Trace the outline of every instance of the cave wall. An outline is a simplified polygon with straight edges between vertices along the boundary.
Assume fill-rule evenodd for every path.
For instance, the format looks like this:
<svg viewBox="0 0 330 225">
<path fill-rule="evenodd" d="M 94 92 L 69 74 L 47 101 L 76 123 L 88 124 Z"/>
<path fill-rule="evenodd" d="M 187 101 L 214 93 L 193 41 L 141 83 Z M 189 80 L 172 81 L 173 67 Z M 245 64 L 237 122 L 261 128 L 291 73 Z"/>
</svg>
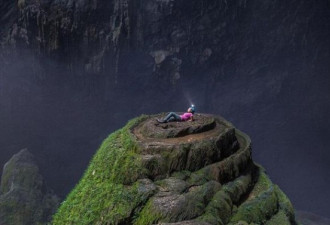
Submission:
<svg viewBox="0 0 330 225">
<path fill-rule="evenodd" d="M 5 0 L 0 7 L 0 32 L 1 40 L 0 63 L 0 117 L 2 125 L 0 129 L 1 165 L 21 148 L 27 147 L 35 153 L 52 186 L 63 194 L 67 193 L 80 176 L 97 147 L 106 134 L 121 126 L 127 120 L 142 113 L 154 113 L 162 111 L 182 111 L 193 101 L 198 107 L 198 111 L 222 114 L 253 137 L 255 158 L 265 166 L 276 183 L 280 184 L 295 204 L 307 210 L 320 211 L 324 216 L 328 212 L 324 196 L 330 196 L 327 187 L 329 183 L 327 140 L 330 134 L 328 127 L 330 122 L 327 116 L 330 112 L 329 90 L 330 84 L 328 59 L 330 54 L 329 40 L 330 28 L 329 1 L 315 0 L 287 1 L 237 0 L 233 1 L 133 0 L 79 0 L 22 0 L 15 2 Z M 309 201 L 302 201 L 301 196 L 309 192 Z M 311 182 L 305 183 L 304 177 L 311 177 Z"/>
</svg>

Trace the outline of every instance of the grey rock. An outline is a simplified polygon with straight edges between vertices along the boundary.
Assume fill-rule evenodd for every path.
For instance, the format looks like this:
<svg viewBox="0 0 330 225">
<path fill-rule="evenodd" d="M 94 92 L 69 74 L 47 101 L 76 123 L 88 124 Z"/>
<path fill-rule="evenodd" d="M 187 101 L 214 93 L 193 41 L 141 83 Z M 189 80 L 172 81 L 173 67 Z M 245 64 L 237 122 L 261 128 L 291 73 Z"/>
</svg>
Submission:
<svg viewBox="0 0 330 225">
<path fill-rule="evenodd" d="M 58 207 L 59 199 L 45 184 L 42 177 L 39 172 L 39 169 L 35 162 L 32 154 L 27 149 L 23 149 L 12 157 L 5 165 L 3 171 L 0 188 L 1 192 L 0 199 L 0 225 L 26 225 L 45 224 L 50 221 L 52 215 Z"/>
</svg>

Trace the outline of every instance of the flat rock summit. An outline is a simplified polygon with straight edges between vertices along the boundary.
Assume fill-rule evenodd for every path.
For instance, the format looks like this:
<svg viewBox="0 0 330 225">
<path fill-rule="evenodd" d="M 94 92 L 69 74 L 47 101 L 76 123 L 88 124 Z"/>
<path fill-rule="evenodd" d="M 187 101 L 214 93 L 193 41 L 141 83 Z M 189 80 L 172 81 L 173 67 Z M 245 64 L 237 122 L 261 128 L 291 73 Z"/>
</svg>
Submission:
<svg viewBox="0 0 330 225">
<path fill-rule="evenodd" d="M 126 126 L 110 135 L 102 144 L 90 163 L 88 168 L 80 181 L 61 205 L 53 219 L 53 225 L 74 224 L 127 224 L 146 225 L 150 224 L 201 225 L 221 225 L 225 224 L 238 225 L 256 224 L 277 225 L 296 224 L 293 208 L 289 200 L 277 185 L 273 184 L 262 167 L 253 162 L 251 153 L 251 141 L 249 137 L 237 129 L 229 122 L 218 116 L 203 114 L 196 114 L 193 122 L 171 122 L 162 124 L 155 121 L 164 114 L 147 116 L 143 115 L 128 122 Z"/>
</svg>

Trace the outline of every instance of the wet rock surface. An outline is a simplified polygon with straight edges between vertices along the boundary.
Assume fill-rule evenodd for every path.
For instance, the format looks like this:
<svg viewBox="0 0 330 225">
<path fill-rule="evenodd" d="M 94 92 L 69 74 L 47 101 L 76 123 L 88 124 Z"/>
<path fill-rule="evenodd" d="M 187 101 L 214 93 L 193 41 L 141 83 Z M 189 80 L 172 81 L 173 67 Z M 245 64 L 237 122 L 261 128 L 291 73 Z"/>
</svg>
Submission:
<svg viewBox="0 0 330 225">
<path fill-rule="evenodd" d="M 210 115 L 198 114 L 193 122 L 188 121 L 184 122 L 171 122 L 164 124 L 156 122 L 155 116 L 148 119 L 134 128 L 132 132 L 137 137 L 137 142 L 141 147 L 141 155 L 143 164 L 153 172 L 149 175 L 154 178 L 158 176 L 165 176 L 175 171 L 185 170 L 194 171 L 225 158 L 239 148 L 239 143 L 235 135 L 235 131 L 232 125 L 224 120 Z"/>
<path fill-rule="evenodd" d="M 285 195 L 277 186 L 272 183 L 262 168 L 254 163 L 251 156 L 251 145 L 249 137 L 235 128 L 232 124 L 220 117 L 209 115 L 200 114 L 194 122 L 171 122 L 167 124 L 159 124 L 154 121 L 160 115 L 144 116 L 137 118 L 107 139 L 93 159 L 84 177 L 62 205 L 54 218 L 54 225 L 76 221 L 82 224 L 135 224 L 139 225 L 154 224 L 210 225 L 214 224 L 264 224 L 271 225 L 280 224 L 284 225 L 296 224 L 292 205 Z M 176 136 L 168 135 L 167 129 L 178 133 L 191 127 L 207 127 L 211 124 L 212 128 L 197 132 L 189 132 Z M 84 217 L 84 213 L 90 212 L 93 204 L 88 202 L 99 198 L 97 207 L 89 217 Z M 97 184 L 98 193 L 89 188 L 90 183 Z M 164 131 L 162 135 L 154 135 L 148 132 L 159 132 Z M 106 199 L 100 197 L 112 193 Z M 96 175 L 97 171 L 103 171 L 101 175 Z M 113 159 L 111 163 L 103 158 Z M 109 177 L 105 176 L 106 171 L 109 170 Z M 76 207 L 71 209 L 73 202 Z M 136 186 L 138 191 L 133 191 Z"/>
<path fill-rule="evenodd" d="M 179 122 L 159 123 L 154 117 L 144 122 L 140 129 L 142 134 L 147 137 L 156 138 L 169 138 L 187 136 L 185 135 L 200 133 L 211 130 L 216 126 L 216 122 L 212 116 L 207 116 L 199 114 L 195 114 L 194 117 L 194 121 L 188 121 L 184 122 L 184 121 Z M 160 115 L 161 117 L 166 115 Z"/>
</svg>

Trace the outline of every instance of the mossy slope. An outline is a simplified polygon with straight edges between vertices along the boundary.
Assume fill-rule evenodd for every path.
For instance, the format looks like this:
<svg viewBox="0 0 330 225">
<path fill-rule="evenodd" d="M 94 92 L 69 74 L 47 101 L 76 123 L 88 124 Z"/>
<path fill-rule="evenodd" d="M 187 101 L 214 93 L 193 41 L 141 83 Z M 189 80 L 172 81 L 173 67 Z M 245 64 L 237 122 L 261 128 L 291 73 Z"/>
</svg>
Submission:
<svg viewBox="0 0 330 225">
<path fill-rule="evenodd" d="M 135 135 L 137 127 L 141 124 L 154 118 L 150 116 L 142 116 L 128 122 L 126 126 L 110 135 L 102 144 L 79 183 L 61 205 L 53 220 L 53 225 L 67 225 L 72 224 L 87 225 L 96 224 L 100 225 L 113 224 L 141 225 L 158 224 L 220 224 L 283 224 L 295 224 L 293 208 L 290 202 L 282 191 L 272 183 L 261 167 L 254 164 L 251 158 L 250 138 L 239 131 L 234 129 L 231 124 L 221 119 L 216 119 L 215 131 L 205 131 L 205 138 L 192 134 L 186 138 L 182 137 L 170 139 L 142 139 Z M 179 165 L 169 170 L 167 164 L 173 164 L 173 159 L 184 146 L 186 153 L 180 153 L 180 160 L 175 163 L 187 165 L 193 152 L 213 151 L 217 153 L 217 157 L 205 163 L 195 163 L 193 167 Z M 165 167 L 155 176 L 152 171 L 158 167 Z M 204 155 L 199 153 L 195 157 Z M 191 162 L 200 162 L 195 159 Z"/>
<path fill-rule="evenodd" d="M 129 129 L 145 117 L 141 117 L 131 121 L 123 128 L 115 132 L 105 139 L 101 146 L 90 163 L 88 168 L 79 183 L 68 196 L 66 200 L 61 205 L 53 220 L 53 225 L 74 224 L 118 224 L 128 219 L 136 207 L 143 202 L 149 193 L 140 190 L 141 182 L 136 182 L 140 174 L 143 174 L 144 170 L 141 164 L 140 156 L 136 152 L 137 147 L 132 138 Z"/>
</svg>

